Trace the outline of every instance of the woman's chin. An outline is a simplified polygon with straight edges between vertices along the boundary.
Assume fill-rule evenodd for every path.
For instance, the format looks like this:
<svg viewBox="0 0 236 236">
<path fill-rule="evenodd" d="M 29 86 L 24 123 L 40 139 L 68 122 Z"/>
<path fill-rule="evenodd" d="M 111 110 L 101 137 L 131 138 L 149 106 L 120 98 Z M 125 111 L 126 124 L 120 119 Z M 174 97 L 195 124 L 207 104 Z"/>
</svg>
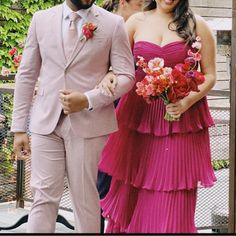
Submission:
<svg viewBox="0 0 236 236">
<path fill-rule="evenodd" d="M 175 0 L 164 0 L 164 1 L 166 5 L 170 5 L 170 7 L 173 3 L 174 5 Z"/>
</svg>

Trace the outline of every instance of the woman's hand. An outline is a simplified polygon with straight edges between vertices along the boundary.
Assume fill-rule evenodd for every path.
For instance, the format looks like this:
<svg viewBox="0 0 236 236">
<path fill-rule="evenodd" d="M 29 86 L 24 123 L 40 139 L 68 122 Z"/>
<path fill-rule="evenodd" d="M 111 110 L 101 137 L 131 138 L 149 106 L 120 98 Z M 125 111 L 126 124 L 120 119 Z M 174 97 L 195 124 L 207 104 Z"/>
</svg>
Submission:
<svg viewBox="0 0 236 236">
<path fill-rule="evenodd" d="M 111 96 L 110 97 L 114 96 L 116 85 L 117 87 L 117 78 L 114 74 L 113 72 L 108 72 L 104 78 L 96 87 L 100 89 L 101 93 L 102 93 L 107 96 Z"/>
<path fill-rule="evenodd" d="M 191 105 L 186 96 L 185 98 L 184 98 L 180 100 L 175 103 L 171 103 L 166 106 L 166 110 L 173 118 L 178 119 L 179 119 L 182 114 L 187 110 L 188 110 Z"/>
</svg>

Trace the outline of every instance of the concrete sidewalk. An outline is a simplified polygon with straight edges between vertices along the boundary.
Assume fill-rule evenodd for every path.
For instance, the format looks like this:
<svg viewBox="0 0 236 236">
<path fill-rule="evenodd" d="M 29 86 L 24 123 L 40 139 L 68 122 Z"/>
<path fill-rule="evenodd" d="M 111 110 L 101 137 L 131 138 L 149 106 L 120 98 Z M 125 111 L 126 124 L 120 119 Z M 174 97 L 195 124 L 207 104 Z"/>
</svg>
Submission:
<svg viewBox="0 0 236 236">
<path fill-rule="evenodd" d="M 25 208 L 16 208 L 16 202 L 9 202 L 5 203 L 1 203 L 0 206 L 0 227 L 5 227 L 14 225 L 20 218 L 29 213 L 30 203 L 26 202 L 25 203 Z M 17 228 L 10 230 L 4 230 L 0 231 L 0 234 L 5 233 L 26 233 L 26 224 L 23 224 Z M 56 233 L 74 233 L 74 231 L 68 228 L 62 224 L 60 223 L 56 223 Z M 68 222 L 74 226 L 73 217 L 73 213 L 71 212 L 66 211 L 62 210 L 59 210 L 59 214 L 65 217 Z"/>
</svg>

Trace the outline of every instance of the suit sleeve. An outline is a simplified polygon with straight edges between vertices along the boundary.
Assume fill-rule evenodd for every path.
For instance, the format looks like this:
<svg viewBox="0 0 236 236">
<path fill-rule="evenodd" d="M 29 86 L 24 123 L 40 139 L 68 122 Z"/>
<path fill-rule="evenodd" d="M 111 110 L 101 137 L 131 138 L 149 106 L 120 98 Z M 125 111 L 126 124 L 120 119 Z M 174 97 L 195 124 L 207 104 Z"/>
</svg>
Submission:
<svg viewBox="0 0 236 236">
<path fill-rule="evenodd" d="M 89 90 L 86 94 L 90 101 L 92 105 L 93 109 L 99 108 L 99 107 L 108 105 L 121 96 L 129 91 L 133 87 L 134 83 L 134 61 L 129 42 L 128 35 L 126 31 L 123 19 L 120 16 L 112 36 L 112 43 L 110 55 L 110 62 L 113 71 L 117 78 L 118 83 L 115 92 L 115 96 L 111 97 L 104 95 L 97 89 Z"/>
<path fill-rule="evenodd" d="M 18 69 L 18 71 L 15 79 L 16 81 L 14 95 L 14 101 L 12 122 L 11 131 L 14 132 L 27 132 L 27 126 L 30 109 L 34 93 L 35 86 L 38 79 L 39 74 L 41 66 L 41 59 L 39 47 L 36 32 L 36 21 L 37 13 L 33 16 L 28 32 L 25 47 L 23 53 L 22 60 Z"/>
</svg>

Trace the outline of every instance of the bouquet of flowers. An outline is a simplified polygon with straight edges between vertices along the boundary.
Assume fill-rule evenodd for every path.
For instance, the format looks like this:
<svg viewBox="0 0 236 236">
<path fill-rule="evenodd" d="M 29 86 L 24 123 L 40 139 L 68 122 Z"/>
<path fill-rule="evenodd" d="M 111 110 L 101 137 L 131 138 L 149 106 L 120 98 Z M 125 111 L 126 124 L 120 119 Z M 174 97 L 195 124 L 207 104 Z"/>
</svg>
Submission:
<svg viewBox="0 0 236 236">
<path fill-rule="evenodd" d="M 154 99 L 155 100 L 161 97 L 166 105 L 170 103 L 174 103 L 183 98 L 189 95 L 191 91 L 199 92 L 198 86 L 204 82 L 205 78 L 203 74 L 197 70 L 198 63 L 201 59 L 201 54 L 199 53 L 201 49 L 201 41 L 200 37 L 197 37 L 195 42 L 192 45 L 193 50 L 190 49 L 188 52 L 188 56 L 183 63 L 175 65 L 173 69 L 168 67 L 164 67 L 164 60 L 158 57 L 151 59 L 147 63 L 143 57 L 138 56 L 137 66 L 142 68 L 146 75 L 142 81 L 136 83 L 137 88 L 136 93 L 144 98 L 147 103 L 151 103 Z M 164 119 L 170 121 L 177 121 L 167 111 L 164 118 Z"/>
</svg>

